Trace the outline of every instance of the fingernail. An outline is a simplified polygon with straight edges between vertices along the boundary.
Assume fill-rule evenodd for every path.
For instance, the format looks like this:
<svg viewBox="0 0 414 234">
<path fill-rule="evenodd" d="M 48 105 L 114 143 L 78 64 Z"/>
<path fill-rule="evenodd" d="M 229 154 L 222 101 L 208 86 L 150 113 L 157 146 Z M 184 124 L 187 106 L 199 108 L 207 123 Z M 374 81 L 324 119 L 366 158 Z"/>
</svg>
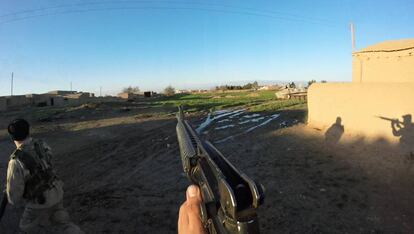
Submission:
<svg viewBox="0 0 414 234">
<path fill-rule="evenodd" d="M 187 194 L 188 192 L 189 197 L 196 197 L 198 192 L 198 188 L 196 186 L 192 185 L 188 187 Z"/>
</svg>

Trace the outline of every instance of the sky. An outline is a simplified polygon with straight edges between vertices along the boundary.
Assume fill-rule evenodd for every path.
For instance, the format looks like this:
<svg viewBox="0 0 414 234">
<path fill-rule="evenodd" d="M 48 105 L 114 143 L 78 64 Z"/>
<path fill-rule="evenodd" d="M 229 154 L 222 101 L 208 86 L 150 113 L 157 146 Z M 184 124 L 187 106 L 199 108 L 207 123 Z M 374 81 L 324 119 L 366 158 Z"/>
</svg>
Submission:
<svg viewBox="0 0 414 234">
<path fill-rule="evenodd" d="M 71 82 L 73 90 L 95 92 L 98 96 L 102 87 L 102 94 L 115 94 L 128 85 L 139 86 L 142 91 L 149 90 L 159 91 L 169 85 L 178 89 L 193 88 L 204 88 L 225 83 L 251 81 L 292 81 L 325 80 L 329 82 L 340 81 L 351 81 L 351 34 L 349 28 L 350 21 L 355 25 L 356 49 L 386 40 L 414 38 L 414 13 L 414 1 L 365 1 L 361 0 L 323 1 L 171 1 L 103 0 L 99 1 L 51 0 L 30 0 L 24 1 L 0 0 L 0 96 L 10 95 L 11 72 L 14 72 L 14 94 L 41 93 L 53 90 L 69 90 Z"/>
</svg>

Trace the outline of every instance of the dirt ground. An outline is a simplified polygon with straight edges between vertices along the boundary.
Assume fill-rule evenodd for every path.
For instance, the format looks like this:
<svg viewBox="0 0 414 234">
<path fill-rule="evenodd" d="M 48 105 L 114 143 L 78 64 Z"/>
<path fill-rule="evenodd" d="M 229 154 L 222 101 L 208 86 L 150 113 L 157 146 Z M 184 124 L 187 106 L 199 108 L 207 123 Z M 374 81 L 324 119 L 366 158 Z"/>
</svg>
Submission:
<svg viewBox="0 0 414 234">
<path fill-rule="evenodd" d="M 268 124 L 245 134 L 238 134 L 232 139 L 215 144 L 233 164 L 265 187 L 265 202 L 258 212 L 262 233 L 414 233 L 414 158 L 413 154 L 381 140 L 371 142 L 361 137 L 346 133 L 341 135 L 338 144 L 325 139 L 325 130 L 311 128 L 304 124 L 306 113 L 301 110 L 287 110 L 278 112 L 280 116 Z M 145 103 L 120 104 L 83 106 L 70 111 L 58 112 L 46 117 L 32 116 L 29 110 L 0 115 L 0 128 L 4 129 L 10 119 L 19 116 L 27 118 L 34 124 L 34 137 L 45 139 L 53 149 L 58 173 L 65 183 L 64 204 L 69 211 L 73 220 L 87 233 L 175 233 L 178 209 L 183 200 L 188 182 L 182 171 L 175 131 L 174 108 L 166 109 L 149 108 Z M 0 170 L 1 184 L 4 184 L 8 157 L 14 148 L 3 129 L 0 133 Z M 1 233 L 15 233 L 21 210 L 9 206 L 0 225 Z M 212 141 L 234 133 L 238 129 L 216 130 L 213 125 L 205 137 Z M 190 117 L 196 127 L 205 117 L 207 113 L 199 113 Z"/>
</svg>

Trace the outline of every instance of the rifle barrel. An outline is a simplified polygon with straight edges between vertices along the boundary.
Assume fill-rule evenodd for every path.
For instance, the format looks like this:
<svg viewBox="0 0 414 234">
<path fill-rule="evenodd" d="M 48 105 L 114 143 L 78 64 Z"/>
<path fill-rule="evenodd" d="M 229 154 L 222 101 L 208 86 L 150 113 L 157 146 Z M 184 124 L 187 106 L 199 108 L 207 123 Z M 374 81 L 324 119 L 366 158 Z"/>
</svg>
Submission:
<svg viewBox="0 0 414 234">
<path fill-rule="evenodd" d="M 381 116 L 376 116 L 379 118 L 383 120 L 394 122 L 401 123 L 403 123 L 398 120 L 399 119 L 394 119 L 390 118 Z"/>
</svg>

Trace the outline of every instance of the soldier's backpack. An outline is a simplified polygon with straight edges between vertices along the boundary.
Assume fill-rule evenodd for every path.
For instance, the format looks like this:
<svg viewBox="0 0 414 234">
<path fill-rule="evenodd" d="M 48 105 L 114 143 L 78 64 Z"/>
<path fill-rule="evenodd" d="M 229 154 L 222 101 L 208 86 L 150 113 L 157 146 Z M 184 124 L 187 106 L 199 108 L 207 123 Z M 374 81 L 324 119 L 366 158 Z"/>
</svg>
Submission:
<svg viewBox="0 0 414 234">
<path fill-rule="evenodd" d="M 20 149 L 16 149 L 14 153 L 12 154 L 11 159 L 16 159 L 20 161 L 29 172 L 30 174 L 25 181 L 25 187 L 23 197 L 27 200 L 41 204 L 45 204 L 45 198 L 43 193 L 53 187 L 53 183 L 57 178 L 56 174 L 51 165 L 46 155 L 45 149 L 42 147 L 38 141 L 34 141 L 34 146 L 37 157 L 45 162 L 46 162 L 47 166 L 42 165 L 39 161 L 34 158 L 34 156 Z"/>
</svg>

